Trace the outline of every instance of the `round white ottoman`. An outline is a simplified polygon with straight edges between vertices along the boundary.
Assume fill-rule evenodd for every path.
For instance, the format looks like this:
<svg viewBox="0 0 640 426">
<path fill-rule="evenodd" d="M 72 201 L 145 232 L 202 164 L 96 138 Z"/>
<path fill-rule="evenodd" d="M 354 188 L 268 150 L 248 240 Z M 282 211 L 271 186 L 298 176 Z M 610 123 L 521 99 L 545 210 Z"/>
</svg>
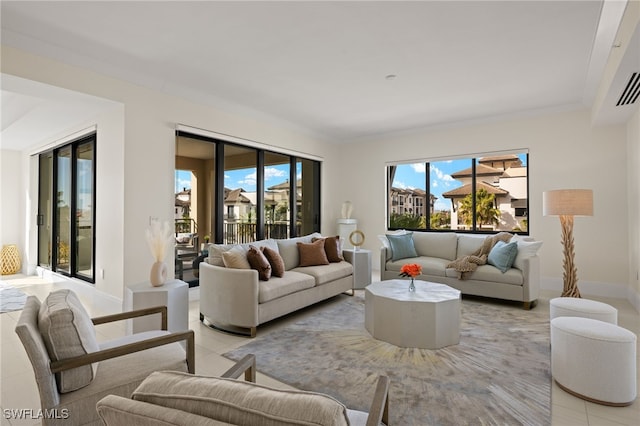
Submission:
<svg viewBox="0 0 640 426">
<path fill-rule="evenodd" d="M 589 401 L 605 405 L 622 406 L 633 404 L 637 394 L 636 379 L 636 334 L 614 324 L 588 318 L 574 317 L 556 317 L 551 322 L 551 366 L 552 376 L 561 388 L 576 396 Z"/>
<path fill-rule="evenodd" d="M 607 322 L 613 324 L 617 324 L 617 309 L 605 303 L 587 299 L 568 297 L 558 297 L 550 300 L 550 319 L 564 316 L 589 318 Z"/>
</svg>

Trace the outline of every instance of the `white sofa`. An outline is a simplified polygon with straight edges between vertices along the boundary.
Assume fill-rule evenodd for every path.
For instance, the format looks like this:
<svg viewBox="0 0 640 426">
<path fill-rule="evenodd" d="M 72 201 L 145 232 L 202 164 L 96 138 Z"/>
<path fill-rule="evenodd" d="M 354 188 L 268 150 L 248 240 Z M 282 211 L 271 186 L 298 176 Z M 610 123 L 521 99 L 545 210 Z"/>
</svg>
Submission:
<svg viewBox="0 0 640 426">
<path fill-rule="evenodd" d="M 452 261 L 476 252 L 482 245 L 487 235 L 429 232 L 412 232 L 413 244 L 418 257 L 409 257 L 393 260 L 393 254 L 390 246 L 381 235 L 383 245 L 380 252 L 381 280 L 398 279 L 402 265 L 409 263 L 416 263 L 422 266 L 422 274 L 415 279 L 445 284 L 459 290 L 464 294 L 524 302 L 524 309 L 531 309 L 538 300 L 540 276 L 539 269 L 539 257 L 535 254 L 543 242 L 517 236 L 512 240 L 517 243 L 518 252 L 513 266 L 504 272 L 489 264 L 480 265 L 474 272 L 468 273 L 460 280 L 460 274 L 456 269 L 447 267 Z"/>
<path fill-rule="evenodd" d="M 300 267 L 297 243 L 311 243 L 312 239 L 323 237 L 316 233 L 307 236 L 280 240 L 268 239 L 240 245 L 220 245 L 212 244 L 209 248 L 209 258 L 200 264 L 200 320 L 223 330 L 255 336 L 258 325 L 344 292 L 353 289 L 353 266 L 345 261 L 331 263 L 326 265 Z M 267 281 L 259 280 L 258 271 L 253 269 L 238 269 L 225 267 L 220 257 L 221 253 L 235 249 L 248 250 L 250 244 L 256 247 L 265 246 L 278 251 L 284 262 L 285 274 L 281 277 L 272 277 Z"/>
</svg>

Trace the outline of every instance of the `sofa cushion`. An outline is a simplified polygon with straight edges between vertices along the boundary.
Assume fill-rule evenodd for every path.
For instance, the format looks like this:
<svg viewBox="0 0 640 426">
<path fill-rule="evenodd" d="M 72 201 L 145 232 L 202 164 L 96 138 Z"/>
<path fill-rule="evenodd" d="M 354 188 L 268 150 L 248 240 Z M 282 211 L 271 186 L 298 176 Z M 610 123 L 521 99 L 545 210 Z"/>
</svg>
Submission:
<svg viewBox="0 0 640 426">
<path fill-rule="evenodd" d="M 466 281 L 476 280 L 479 281 L 485 281 L 504 284 L 523 285 L 524 279 L 522 272 L 516 268 L 512 268 L 503 273 L 495 267 L 487 264 L 488 265 L 481 265 L 474 271 L 469 273 L 466 277 Z M 450 278 L 458 278 L 460 273 L 453 268 L 448 268 L 446 271 L 446 276 Z"/>
<path fill-rule="evenodd" d="M 409 232 L 399 235 L 394 235 L 388 234 L 387 238 L 389 242 L 391 250 L 391 260 L 394 261 L 407 258 L 412 258 L 418 256 L 414 245 L 413 236 L 413 232 Z"/>
<path fill-rule="evenodd" d="M 282 277 L 273 277 L 268 281 L 260 281 L 259 286 L 258 303 L 263 303 L 300 291 L 310 288 L 315 287 L 315 278 L 309 275 L 290 270 L 285 273 Z"/>
<path fill-rule="evenodd" d="M 487 258 L 487 263 L 494 266 L 504 273 L 505 272 L 512 267 L 514 261 L 518 250 L 516 242 L 505 243 L 504 241 L 497 241 L 493 248 L 491 250 Z"/>
<path fill-rule="evenodd" d="M 314 233 L 306 236 L 287 239 L 276 240 L 279 253 L 283 259 L 285 266 L 285 270 L 289 270 L 298 266 L 299 264 L 299 251 L 297 246 L 297 242 L 310 243 L 314 237 L 321 237 L 320 233 Z"/>
<path fill-rule="evenodd" d="M 297 242 L 297 246 L 299 251 L 299 266 L 306 266 L 327 265 L 329 264 L 324 247 L 324 239 L 318 239 L 314 242 L 310 243 Z"/>
<path fill-rule="evenodd" d="M 331 397 L 323 394 L 300 391 L 278 390 L 261 385 L 238 380 L 194 375 L 167 371 L 153 373 L 141 383 L 132 395 L 133 399 L 176 409 L 235 424 L 270 426 L 291 425 L 310 425 L 345 426 L 349 424 L 345 406 Z"/>
<path fill-rule="evenodd" d="M 333 237 L 328 237 L 324 238 L 324 247 L 327 258 L 330 263 L 336 262 L 340 262 L 344 260 L 341 254 L 341 247 L 340 236 Z M 318 238 L 313 238 L 311 242 L 315 242 Z"/>
<path fill-rule="evenodd" d="M 208 248 L 208 254 L 207 263 L 217 266 L 225 266 L 221 254 L 234 248 L 239 248 L 246 252 L 248 251 L 250 244 L 258 248 L 264 247 L 268 247 L 278 252 L 278 246 L 275 239 L 264 239 L 266 240 L 261 240 L 250 243 L 240 244 L 210 244 Z"/>
<path fill-rule="evenodd" d="M 38 321 L 39 329 L 50 357 L 54 361 L 66 359 L 97 351 L 100 349 L 96 339 L 95 330 L 90 317 L 73 291 L 66 289 L 52 291 L 40 306 Z M 56 381 L 60 393 L 71 392 L 89 385 L 94 377 L 97 364 L 87 365 L 56 373 Z"/>
<path fill-rule="evenodd" d="M 419 256 L 419 257 L 411 259 L 411 263 L 415 263 L 421 266 L 423 276 L 428 276 L 428 275 L 441 277 L 445 277 L 446 266 L 449 262 L 449 260 L 432 257 L 423 257 Z M 397 261 L 388 261 L 386 268 L 389 271 L 395 271 L 399 274 L 402 266 L 408 262 L 405 260 L 401 260 Z"/>
<path fill-rule="evenodd" d="M 271 266 L 269 262 L 263 253 L 262 250 L 250 245 L 247 254 L 247 259 L 252 269 L 257 270 L 258 272 L 259 280 L 268 281 L 271 276 Z"/>
<path fill-rule="evenodd" d="M 487 236 L 486 235 L 468 234 L 457 234 L 457 248 L 456 259 L 462 258 L 462 257 L 470 255 L 479 250 L 484 242 Z"/>
<path fill-rule="evenodd" d="M 251 266 L 247 258 L 247 252 L 241 246 L 236 246 L 231 249 L 222 253 L 222 257 L 223 261 L 225 267 L 229 268 L 240 269 L 251 269 Z"/>
<path fill-rule="evenodd" d="M 514 235 L 511 240 L 511 242 L 517 242 L 518 250 L 513 266 L 523 271 L 525 259 L 531 257 L 535 256 L 543 243 L 542 241 L 529 241 L 522 237 L 518 235 Z"/>
<path fill-rule="evenodd" d="M 327 265 L 300 267 L 291 270 L 313 276 L 314 277 L 316 285 L 319 285 L 334 281 L 341 278 L 347 277 L 353 274 L 353 266 L 349 263 L 345 261 L 337 263 L 331 263 Z"/>
<path fill-rule="evenodd" d="M 434 257 L 451 260 L 455 260 L 457 257 L 457 249 L 458 239 L 456 233 L 423 232 L 416 232 L 413 236 L 415 249 L 419 256 L 423 256 Z"/>
<path fill-rule="evenodd" d="M 277 251 L 272 249 L 268 247 L 261 247 L 262 252 L 268 261 L 271 267 L 272 272 L 272 276 L 278 277 L 282 277 L 285 271 L 285 267 L 283 259 Z"/>
<path fill-rule="evenodd" d="M 385 234 L 378 235 L 378 237 L 386 251 L 386 260 L 390 260 L 391 258 L 392 253 L 391 252 L 391 248 L 387 235 L 401 235 L 405 234 L 410 231 L 402 230 L 398 230 Z"/>
</svg>

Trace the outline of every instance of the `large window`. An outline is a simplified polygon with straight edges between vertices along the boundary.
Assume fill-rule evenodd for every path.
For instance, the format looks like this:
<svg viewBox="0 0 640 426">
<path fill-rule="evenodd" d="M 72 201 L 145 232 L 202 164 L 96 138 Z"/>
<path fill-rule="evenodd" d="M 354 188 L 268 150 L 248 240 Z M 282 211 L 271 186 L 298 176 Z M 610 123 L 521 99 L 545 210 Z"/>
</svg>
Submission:
<svg viewBox="0 0 640 426">
<path fill-rule="evenodd" d="M 208 239 L 216 243 L 245 243 L 267 238 L 287 238 L 319 231 L 320 225 L 320 162 L 214 138 L 178 131 L 176 146 L 176 226 L 186 220 L 191 223 L 190 232 L 198 234 L 200 242 Z"/>
<path fill-rule="evenodd" d="M 528 234 L 528 154 L 525 150 L 510 154 L 492 155 L 391 165 L 387 166 L 387 229 L 409 229 L 414 230 L 492 232 L 504 231 Z"/>
<path fill-rule="evenodd" d="M 91 282 L 95 282 L 94 268 L 95 260 L 94 252 L 95 226 L 95 147 L 96 135 L 92 134 L 48 152 L 41 153 L 39 157 L 38 247 L 38 264 L 42 267 Z"/>
</svg>

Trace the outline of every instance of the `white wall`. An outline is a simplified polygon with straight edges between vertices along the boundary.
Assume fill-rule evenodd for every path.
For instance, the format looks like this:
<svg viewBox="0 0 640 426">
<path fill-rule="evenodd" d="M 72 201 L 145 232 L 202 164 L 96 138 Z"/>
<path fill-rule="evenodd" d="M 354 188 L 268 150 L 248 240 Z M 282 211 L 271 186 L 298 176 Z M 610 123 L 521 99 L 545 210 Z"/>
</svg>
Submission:
<svg viewBox="0 0 640 426">
<path fill-rule="evenodd" d="M 632 118 L 627 125 L 627 168 L 629 185 L 627 194 L 628 206 L 628 215 L 629 219 L 628 224 L 629 244 L 628 248 L 629 258 L 629 299 L 640 312 L 640 197 L 640 108 L 638 108 Z"/>
<path fill-rule="evenodd" d="M 98 182 L 96 254 L 96 267 L 105 271 L 104 281 L 98 273 L 97 289 L 122 299 L 124 284 L 146 281 L 153 261 L 146 244 L 144 233 L 151 217 L 173 221 L 174 193 L 175 124 L 182 124 L 251 140 L 293 151 L 310 154 L 324 159 L 335 158 L 334 145 L 279 123 L 272 123 L 225 113 L 214 108 L 194 103 L 78 68 L 3 46 L 1 66 L 4 73 L 116 101 L 122 105 L 115 115 L 96 120 L 98 127 Z M 336 161 L 325 161 L 322 174 L 329 176 L 336 173 Z M 330 197 L 329 186 L 322 182 L 323 200 Z M 19 216 L 24 217 L 27 211 L 23 203 Z M 168 267 L 173 271 L 173 261 L 167 258 Z M 26 166 L 21 175 L 30 174 Z M 322 220 L 322 229 L 326 228 L 326 221 Z"/>
<path fill-rule="evenodd" d="M 17 245 L 21 255 L 21 260 L 25 258 L 24 214 L 20 207 L 24 205 L 25 201 L 25 194 L 23 184 L 23 177 L 21 164 L 22 160 L 21 152 L 10 150 L 2 150 L 0 153 L 0 200 L 3 200 L 0 204 L 0 247 L 4 245 L 13 244 Z M 23 261 L 22 266 L 24 271 L 25 262 Z"/>
<path fill-rule="evenodd" d="M 530 232 L 534 238 L 545 241 L 541 250 L 541 273 L 545 285 L 560 289 L 562 285 L 562 250 L 560 242 L 560 225 L 558 217 L 542 217 L 542 192 L 551 189 L 574 188 L 591 188 L 594 192 L 594 217 L 576 217 L 574 231 L 579 284 L 584 291 L 600 291 L 591 288 L 590 284 L 605 284 L 610 296 L 614 292 L 620 297 L 627 297 L 629 259 L 625 250 L 628 246 L 627 173 L 627 141 L 625 125 L 591 128 L 589 110 L 557 113 L 542 116 L 516 119 L 452 129 L 427 130 L 346 145 L 342 151 L 341 168 L 346 173 L 339 177 L 333 176 L 329 184 L 334 190 L 334 198 L 338 201 L 350 199 L 354 206 L 354 215 L 367 238 L 364 246 L 375 251 L 374 268 L 379 266 L 377 253 L 379 245 L 376 235 L 385 232 L 385 162 L 441 157 L 525 148 L 529 149 Z M 336 202 L 330 211 L 339 213 L 339 206 Z M 340 186 L 339 181 L 351 182 L 349 186 Z"/>
</svg>

